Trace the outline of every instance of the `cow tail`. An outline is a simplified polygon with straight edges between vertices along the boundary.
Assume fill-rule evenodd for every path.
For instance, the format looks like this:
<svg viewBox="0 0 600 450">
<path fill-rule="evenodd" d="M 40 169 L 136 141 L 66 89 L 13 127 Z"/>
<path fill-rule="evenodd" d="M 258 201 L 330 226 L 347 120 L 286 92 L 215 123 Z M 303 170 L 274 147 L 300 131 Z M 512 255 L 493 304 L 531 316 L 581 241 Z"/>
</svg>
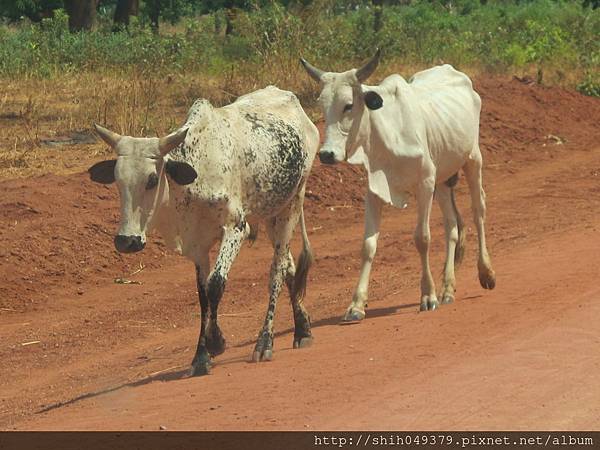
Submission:
<svg viewBox="0 0 600 450">
<path fill-rule="evenodd" d="M 258 223 L 254 223 L 252 224 L 248 224 L 250 229 L 247 238 L 249 248 L 250 247 L 252 247 L 256 240 L 258 236 L 259 229 L 259 225 Z"/>
<path fill-rule="evenodd" d="M 296 266 L 296 270 L 294 280 L 292 298 L 296 301 L 300 301 L 304 298 L 306 291 L 307 279 L 309 270 L 314 261 L 314 258 L 308 237 L 305 223 L 303 207 L 302 207 L 300 215 L 300 221 L 303 245 L 302 250 L 299 256 Z"/>
<path fill-rule="evenodd" d="M 455 188 L 459 179 L 459 175 L 458 172 L 445 181 L 445 185 L 450 188 L 450 195 L 452 207 L 456 216 L 458 232 L 458 241 L 455 249 L 454 260 L 456 267 L 460 266 L 464 256 L 465 251 L 466 233 L 463 220 L 457 207 L 455 199 Z"/>
<path fill-rule="evenodd" d="M 458 241 L 455 249 L 455 253 L 454 257 L 455 267 L 458 268 L 462 262 L 465 252 L 466 235 L 466 231 L 463 220 L 457 207 L 455 199 L 455 190 L 453 186 L 450 190 L 451 202 L 456 216 L 458 233 Z"/>
</svg>

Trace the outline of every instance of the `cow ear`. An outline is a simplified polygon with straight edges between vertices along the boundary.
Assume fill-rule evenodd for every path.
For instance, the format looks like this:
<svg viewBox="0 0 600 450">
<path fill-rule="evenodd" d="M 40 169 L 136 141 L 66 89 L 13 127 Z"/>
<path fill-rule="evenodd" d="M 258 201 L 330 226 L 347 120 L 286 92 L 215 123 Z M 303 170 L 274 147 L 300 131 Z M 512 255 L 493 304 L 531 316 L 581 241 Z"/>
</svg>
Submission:
<svg viewBox="0 0 600 450">
<path fill-rule="evenodd" d="M 115 182 L 115 176 L 114 172 L 116 163 L 117 162 L 114 158 L 113 160 L 108 160 L 97 163 L 88 169 L 88 172 L 92 181 L 103 184 L 110 184 Z"/>
<path fill-rule="evenodd" d="M 193 167 L 187 163 L 177 161 L 167 160 L 165 169 L 168 175 L 178 184 L 183 185 L 187 185 L 193 182 L 197 177 L 197 173 Z"/>
<path fill-rule="evenodd" d="M 371 110 L 375 110 L 380 109 L 383 105 L 383 100 L 381 96 L 375 92 L 373 91 L 369 91 L 364 94 L 364 100 L 367 107 Z"/>
</svg>

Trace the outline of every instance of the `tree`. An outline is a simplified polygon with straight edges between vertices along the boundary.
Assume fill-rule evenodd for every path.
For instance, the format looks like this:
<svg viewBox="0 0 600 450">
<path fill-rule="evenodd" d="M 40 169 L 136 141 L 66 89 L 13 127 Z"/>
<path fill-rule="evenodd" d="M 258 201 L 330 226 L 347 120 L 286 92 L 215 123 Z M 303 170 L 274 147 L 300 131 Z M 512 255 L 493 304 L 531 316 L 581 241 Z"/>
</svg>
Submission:
<svg viewBox="0 0 600 450">
<path fill-rule="evenodd" d="M 372 0 L 372 2 L 374 9 L 374 32 L 376 33 L 380 31 L 382 27 L 383 17 L 382 19 L 383 7 L 383 0 Z"/>
<path fill-rule="evenodd" d="M 139 0 L 118 0 L 117 3 L 114 16 L 114 20 L 115 28 L 126 27 L 129 25 L 130 16 L 137 16 L 139 12 Z"/>
<path fill-rule="evenodd" d="M 55 10 L 63 7 L 63 0 L 0 0 L 0 16 L 6 17 L 12 20 L 18 20 L 22 17 L 26 17 L 33 22 L 38 22 L 45 18 L 51 17 L 54 9 Z"/>
<path fill-rule="evenodd" d="M 71 32 L 75 32 L 85 30 L 90 30 L 92 27 L 96 16 L 96 12 L 99 0 L 65 0 L 64 3 L 65 9 L 69 17 L 69 28 Z"/>
<path fill-rule="evenodd" d="M 161 0 L 148 0 L 144 3 L 146 3 L 147 13 L 150 20 L 151 27 L 157 32 L 159 27 L 159 20 L 161 9 Z"/>
<path fill-rule="evenodd" d="M 202 2 L 199 0 L 145 0 L 143 3 L 143 14 L 149 18 L 151 26 L 156 33 L 159 28 L 159 20 L 161 19 L 174 23 L 182 17 L 190 15 L 202 9 Z"/>
</svg>

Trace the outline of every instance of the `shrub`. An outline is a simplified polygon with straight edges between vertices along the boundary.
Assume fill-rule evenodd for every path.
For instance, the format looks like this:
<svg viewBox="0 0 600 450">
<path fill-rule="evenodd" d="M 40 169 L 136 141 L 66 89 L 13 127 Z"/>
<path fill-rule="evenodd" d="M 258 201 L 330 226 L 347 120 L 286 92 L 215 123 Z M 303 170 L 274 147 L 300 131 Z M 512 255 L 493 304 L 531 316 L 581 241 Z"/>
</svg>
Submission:
<svg viewBox="0 0 600 450">
<path fill-rule="evenodd" d="M 384 6 L 377 30 L 375 30 L 375 12 L 368 1 L 314 0 L 306 7 L 296 0 L 286 7 L 277 2 L 261 2 L 263 7 L 237 10 L 233 22 L 233 34 L 224 36 L 222 24 L 225 18 L 222 11 L 181 19 L 177 25 L 159 34 L 134 18 L 127 31 L 112 32 L 109 19 L 100 17 L 98 30 L 69 34 L 66 14 L 59 10 L 53 17 L 34 24 L 24 20 L 18 26 L 0 25 L 0 77 L 49 77 L 73 72 L 106 70 L 125 73 L 135 69 L 147 70 L 157 74 L 166 72 L 183 74 L 194 71 L 217 76 L 245 65 L 262 73 L 272 72 L 272 79 L 281 80 L 285 72 L 299 70 L 296 59 L 301 55 L 330 70 L 340 70 L 351 67 L 371 54 L 376 47 L 383 47 L 386 61 L 396 61 L 411 65 L 431 65 L 442 61 L 461 67 L 476 65 L 497 71 L 536 69 L 540 72 L 549 69 L 586 73 L 598 72 L 600 57 L 600 9 L 585 8 L 582 3 L 557 0 L 505 1 L 489 0 L 485 6 L 474 0 L 433 1 L 413 0 L 410 5 Z"/>
</svg>

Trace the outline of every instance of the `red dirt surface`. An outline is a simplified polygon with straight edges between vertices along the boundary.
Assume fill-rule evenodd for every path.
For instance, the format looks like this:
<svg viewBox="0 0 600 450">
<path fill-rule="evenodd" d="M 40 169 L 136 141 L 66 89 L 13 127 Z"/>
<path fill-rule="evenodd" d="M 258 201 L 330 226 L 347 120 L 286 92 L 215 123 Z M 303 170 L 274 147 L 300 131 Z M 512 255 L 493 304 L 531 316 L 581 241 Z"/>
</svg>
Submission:
<svg viewBox="0 0 600 450">
<path fill-rule="evenodd" d="M 233 267 L 220 312 L 229 350 L 217 358 L 211 376 L 189 379 L 186 372 L 193 355 L 198 332 L 199 314 L 192 264 L 168 252 L 156 236 L 142 254 L 120 256 L 112 247 L 112 235 L 118 222 L 117 189 L 90 183 L 84 173 L 68 176 L 52 175 L 0 182 L 0 422 L 0 429 L 138 429 L 263 430 L 286 429 L 594 429 L 600 416 L 600 386 L 596 381 L 600 363 L 600 283 L 598 257 L 600 250 L 600 101 L 566 90 L 523 84 L 516 80 L 493 78 L 475 82 L 483 98 L 481 142 L 486 164 L 484 180 L 488 196 L 488 241 L 497 275 L 497 288 L 490 292 L 480 289 L 476 272 L 476 243 L 473 227 L 469 226 L 467 256 L 457 275 L 457 302 L 432 313 L 418 313 L 419 260 L 411 241 L 416 211 L 386 209 L 373 275 L 367 320 L 360 325 L 341 327 L 337 324 L 349 301 L 358 275 L 363 215 L 364 174 L 360 168 L 347 166 L 325 167 L 315 164 L 306 203 L 308 231 L 318 259 L 309 277 L 307 304 L 313 322 L 314 346 L 292 351 L 292 316 L 286 295 L 282 295 L 277 312 L 274 362 L 255 364 L 248 361 L 267 306 L 267 278 L 272 250 L 262 235 L 252 248 L 245 248 Z M 436 210 L 432 219 L 434 271 L 441 273 L 444 247 L 440 213 Z M 458 188 L 459 206 L 466 220 L 470 217 L 467 190 L 462 182 Z M 142 284 L 114 284 L 119 276 Z"/>
</svg>

